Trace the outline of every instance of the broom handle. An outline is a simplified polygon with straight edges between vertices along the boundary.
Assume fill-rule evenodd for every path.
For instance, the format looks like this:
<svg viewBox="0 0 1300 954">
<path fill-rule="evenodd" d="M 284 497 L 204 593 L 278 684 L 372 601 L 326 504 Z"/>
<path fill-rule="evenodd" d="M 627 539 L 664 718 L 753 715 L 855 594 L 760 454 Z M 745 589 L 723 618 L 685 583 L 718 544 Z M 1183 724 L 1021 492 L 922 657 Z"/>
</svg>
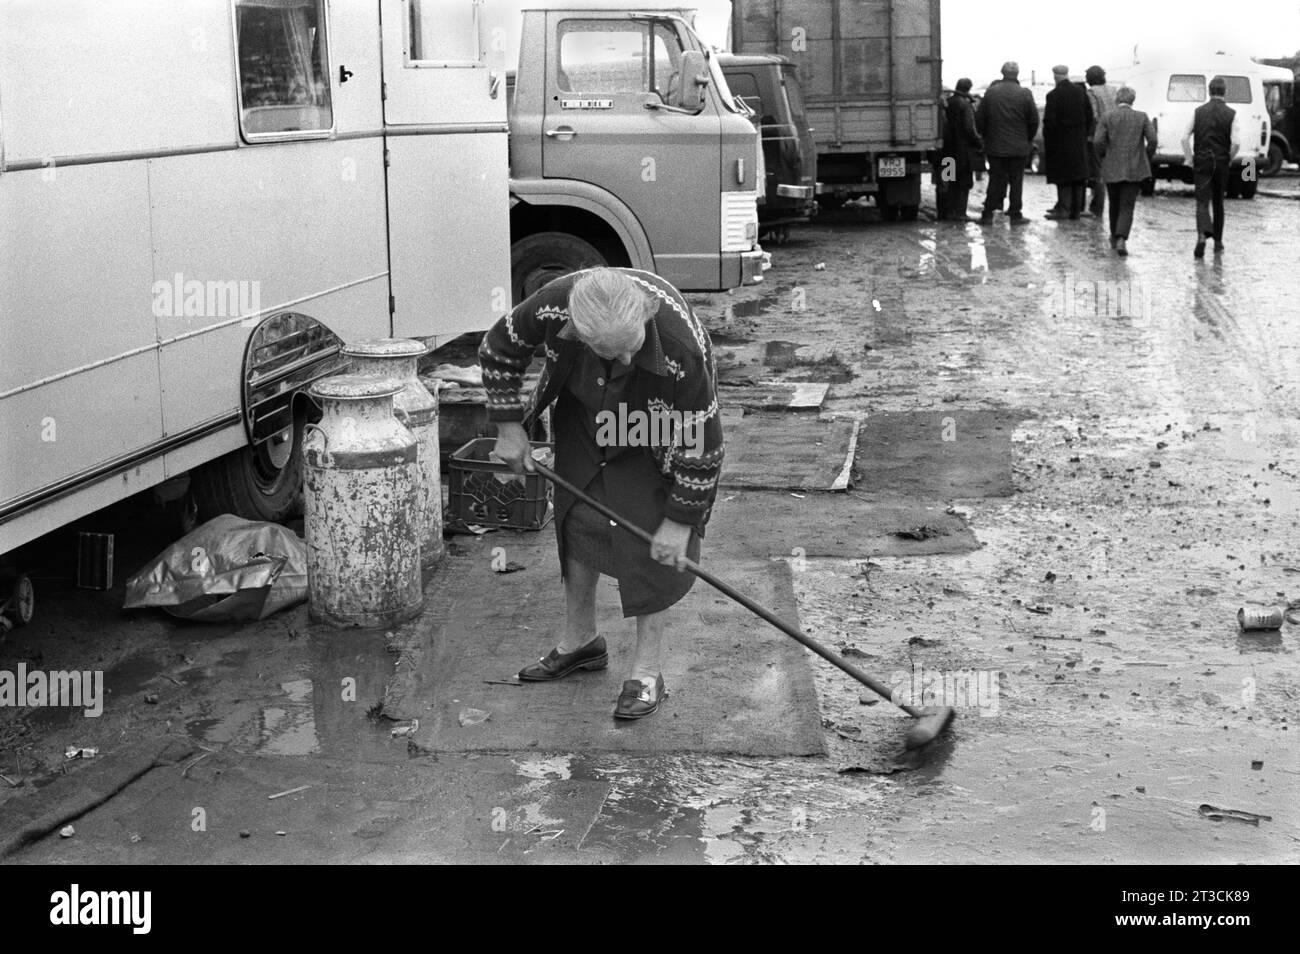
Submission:
<svg viewBox="0 0 1300 954">
<path fill-rule="evenodd" d="M 837 667 L 885 699 L 892 702 L 892 691 L 882 683 L 789 624 L 692 561 L 685 558 L 685 569 L 756 615 L 762 618 L 824 659 Z M 532 466 L 536 472 L 615 523 L 623 527 L 649 545 L 653 542 L 653 535 L 630 523 L 605 505 L 595 500 L 542 463 L 534 460 Z M 916 718 L 924 714 L 908 704 L 895 703 L 901 709 Z"/>
</svg>

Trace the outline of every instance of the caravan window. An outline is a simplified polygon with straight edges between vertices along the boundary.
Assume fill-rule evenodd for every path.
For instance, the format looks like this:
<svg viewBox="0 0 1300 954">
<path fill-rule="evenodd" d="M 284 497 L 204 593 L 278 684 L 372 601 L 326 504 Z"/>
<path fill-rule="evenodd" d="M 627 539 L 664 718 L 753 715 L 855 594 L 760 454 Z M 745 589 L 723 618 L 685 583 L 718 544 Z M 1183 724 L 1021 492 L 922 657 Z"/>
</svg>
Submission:
<svg viewBox="0 0 1300 954">
<path fill-rule="evenodd" d="M 241 126 L 246 141 L 259 141 L 327 135 L 333 125 L 327 57 L 324 0 L 237 0 L 235 11 Z"/>
<path fill-rule="evenodd" d="M 480 65 L 485 56 L 481 40 L 479 20 L 480 4 L 451 5 L 442 0 L 409 0 L 408 47 L 408 63 L 447 66 L 473 67 Z"/>
<path fill-rule="evenodd" d="M 1201 103 L 1207 99 L 1205 75 L 1197 74 L 1172 74 L 1169 81 L 1167 98 L 1169 102 L 1192 102 Z"/>
</svg>

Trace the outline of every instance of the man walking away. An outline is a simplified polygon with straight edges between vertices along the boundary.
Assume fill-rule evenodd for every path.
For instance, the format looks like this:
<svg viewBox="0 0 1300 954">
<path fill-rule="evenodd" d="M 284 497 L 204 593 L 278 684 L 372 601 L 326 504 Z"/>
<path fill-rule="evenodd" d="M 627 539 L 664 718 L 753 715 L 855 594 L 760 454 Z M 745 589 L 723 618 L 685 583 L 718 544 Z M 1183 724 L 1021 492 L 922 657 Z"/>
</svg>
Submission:
<svg viewBox="0 0 1300 954">
<path fill-rule="evenodd" d="M 1231 165 L 1241 148 L 1240 129 L 1236 112 L 1225 103 L 1226 83 L 1222 77 L 1214 77 L 1209 83 L 1210 100 L 1196 109 L 1182 139 L 1185 161 L 1193 167 L 1196 203 L 1197 235 L 1194 257 L 1203 259 L 1207 237 L 1214 239 L 1216 253 L 1223 252 L 1224 196 Z"/>
<path fill-rule="evenodd" d="M 1120 256 L 1127 256 L 1127 242 L 1141 183 L 1151 176 L 1150 161 L 1157 151 L 1157 138 L 1152 122 L 1145 113 L 1131 108 L 1135 100 L 1135 91 L 1124 86 L 1115 95 L 1116 105 L 1107 112 L 1097 131 L 1095 145 L 1100 161 L 1101 176 L 1110 199 L 1110 242 Z"/>
<path fill-rule="evenodd" d="M 1094 121 L 1098 130 L 1106 115 L 1115 105 L 1115 93 L 1106 83 L 1106 75 L 1104 69 L 1096 64 L 1088 68 L 1085 74 L 1090 105 L 1092 109 Z M 1108 190 L 1100 172 L 1100 156 L 1096 150 L 1094 133 L 1093 139 L 1089 142 L 1090 158 L 1090 185 L 1093 191 L 1089 210 L 1098 218 L 1102 215 Z"/>
<path fill-rule="evenodd" d="M 940 210 L 940 218 L 965 223 L 967 219 L 967 207 L 973 182 L 973 174 L 979 151 L 983 145 L 975 125 L 974 110 L 970 94 L 972 82 L 969 78 L 962 78 L 957 81 L 955 92 L 949 97 L 946 109 L 946 124 L 941 175 L 946 185 L 945 203 Z"/>
<path fill-rule="evenodd" d="M 1044 142 L 1044 156 L 1048 182 L 1057 186 L 1057 204 L 1045 216 L 1050 219 L 1079 219 L 1082 213 L 1090 164 L 1088 141 L 1094 129 L 1092 111 L 1085 91 L 1070 81 L 1068 67 L 1060 65 L 1053 68 L 1056 85 L 1047 95 L 1043 120 Z"/>
<path fill-rule="evenodd" d="M 1009 217 L 1012 225 L 1023 225 L 1022 202 L 1024 167 L 1040 123 L 1032 94 L 1018 83 L 1019 66 L 1013 60 L 1002 65 L 1002 79 L 990 85 L 979 103 L 975 118 L 978 135 L 982 136 L 989 169 L 989 184 L 980 224 L 991 224 L 994 210 L 999 210 L 1010 189 Z"/>
</svg>

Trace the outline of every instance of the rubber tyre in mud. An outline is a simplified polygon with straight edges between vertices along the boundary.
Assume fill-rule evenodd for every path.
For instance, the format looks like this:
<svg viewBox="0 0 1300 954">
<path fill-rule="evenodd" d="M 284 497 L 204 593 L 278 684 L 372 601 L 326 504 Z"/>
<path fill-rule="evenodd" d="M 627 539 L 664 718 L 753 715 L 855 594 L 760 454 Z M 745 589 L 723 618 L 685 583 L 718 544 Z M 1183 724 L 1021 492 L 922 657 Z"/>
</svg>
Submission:
<svg viewBox="0 0 1300 954">
<path fill-rule="evenodd" d="M 511 251 L 511 274 L 513 302 L 517 304 L 531 294 L 555 279 L 585 268 L 604 266 L 608 264 L 603 254 L 587 242 L 567 233 L 548 231 L 526 236 L 513 243 Z"/>
<path fill-rule="evenodd" d="M 1281 145 L 1275 142 L 1270 144 L 1267 160 L 1259 168 L 1258 173 L 1259 177 L 1273 177 L 1280 173 L 1285 160 L 1285 156 Z"/>
<path fill-rule="evenodd" d="M 282 522 L 300 514 L 302 509 L 302 447 L 305 418 L 296 414 L 294 425 L 286 429 L 284 439 L 275 444 L 256 449 L 245 446 L 196 469 L 191 476 L 191 488 L 200 522 L 224 513 L 230 513 L 252 520 Z"/>
<path fill-rule="evenodd" d="M 1140 194 L 1145 197 L 1149 197 L 1155 194 L 1155 180 L 1153 176 L 1142 181 L 1140 185 Z"/>
</svg>

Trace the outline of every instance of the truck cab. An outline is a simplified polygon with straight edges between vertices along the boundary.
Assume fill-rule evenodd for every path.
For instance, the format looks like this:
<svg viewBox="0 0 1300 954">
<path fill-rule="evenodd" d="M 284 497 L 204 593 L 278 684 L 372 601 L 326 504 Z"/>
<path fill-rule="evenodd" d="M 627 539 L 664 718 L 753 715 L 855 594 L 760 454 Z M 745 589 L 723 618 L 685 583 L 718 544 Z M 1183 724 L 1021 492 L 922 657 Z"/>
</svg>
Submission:
<svg viewBox="0 0 1300 954">
<path fill-rule="evenodd" d="M 761 238 L 772 234 L 784 239 L 790 224 L 808 221 L 815 212 L 816 148 L 804 109 L 802 93 L 794 64 L 785 56 L 719 54 L 719 62 L 734 94 L 758 116 L 766 172 L 765 199 L 759 210 Z"/>
<path fill-rule="evenodd" d="M 572 1 L 565 5 L 523 10 L 519 58 L 509 105 L 512 272 L 512 293 L 516 302 L 560 275 L 585 267 L 605 264 L 638 267 L 656 272 L 684 291 L 713 291 L 761 281 L 764 253 L 758 242 L 759 140 L 753 125 L 732 94 L 715 55 L 674 10 Z"/>
</svg>

